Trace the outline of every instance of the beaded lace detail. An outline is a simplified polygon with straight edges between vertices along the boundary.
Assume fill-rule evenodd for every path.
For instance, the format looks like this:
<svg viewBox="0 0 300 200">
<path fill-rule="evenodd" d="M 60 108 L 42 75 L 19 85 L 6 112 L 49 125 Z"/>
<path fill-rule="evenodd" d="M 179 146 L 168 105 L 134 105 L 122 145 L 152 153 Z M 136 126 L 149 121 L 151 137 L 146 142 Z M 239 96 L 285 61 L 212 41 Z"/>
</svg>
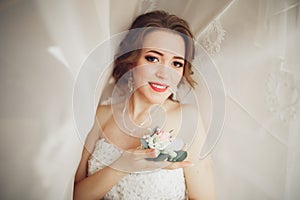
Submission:
<svg viewBox="0 0 300 200">
<path fill-rule="evenodd" d="M 186 189 L 184 176 L 182 168 L 174 170 L 157 170 L 152 172 L 136 173 L 131 173 L 122 179 L 107 193 L 103 199 L 112 199 L 116 200 L 129 199 L 137 199 L 153 200 L 151 199 L 165 200 L 169 199 L 171 200 L 182 199 L 186 199 L 185 195 Z M 89 176 L 115 161 L 121 154 L 121 153 L 114 145 L 107 143 L 104 139 L 100 139 L 96 144 L 94 151 L 90 158 L 88 162 L 88 174 Z"/>
</svg>

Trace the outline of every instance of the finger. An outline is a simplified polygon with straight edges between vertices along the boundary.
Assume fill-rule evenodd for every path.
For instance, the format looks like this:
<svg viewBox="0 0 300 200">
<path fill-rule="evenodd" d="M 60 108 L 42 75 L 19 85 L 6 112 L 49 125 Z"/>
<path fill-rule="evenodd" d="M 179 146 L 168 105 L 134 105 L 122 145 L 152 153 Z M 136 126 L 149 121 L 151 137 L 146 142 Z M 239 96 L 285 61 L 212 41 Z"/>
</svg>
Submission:
<svg viewBox="0 0 300 200">
<path fill-rule="evenodd" d="M 142 150 L 135 150 L 132 152 L 134 155 L 136 160 L 141 159 L 150 158 L 154 158 L 158 156 L 159 155 L 159 151 L 155 149 L 146 149 Z"/>
<path fill-rule="evenodd" d="M 165 169 L 172 169 L 170 170 L 174 169 L 183 168 L 195 166 L 193 165 L 195 164 L 189 161 L 183 161 L 181 162 L 172 162 L 171 164 L 164 168 Z"/>
<path fill-rule="evenodd" d="M 115 162 L 110 165 L 112 168 L 129 173 L 132 173 L 146 171 L 150 171 L 164 168 L 165 167 L 169 164 L 169 162 L 161 161 L 162 162 L 149 161 L 145 159 L 136 159 L 136 155 L 133 155 L 133 153 L 126 153 L 126 156 L 119 159 Z"/>
</svg>

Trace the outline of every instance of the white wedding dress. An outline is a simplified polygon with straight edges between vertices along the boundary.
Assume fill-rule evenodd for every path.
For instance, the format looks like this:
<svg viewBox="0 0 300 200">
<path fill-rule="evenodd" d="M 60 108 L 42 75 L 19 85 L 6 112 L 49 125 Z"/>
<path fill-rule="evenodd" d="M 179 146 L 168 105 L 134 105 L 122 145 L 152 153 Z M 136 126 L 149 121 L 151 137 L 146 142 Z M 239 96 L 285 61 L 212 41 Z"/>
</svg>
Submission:
<svg viewBox="0 0 300 200">
<path fill-rule="evenodd" d="M 132 199 L 136 200 L 140 199 L 147 200 L 153 199 L 158 200 L 166 200 L 168 199 L 173 200 L 186 199 L 186 189 L 183 168 L 173 170 L 157 170 L 152 172 L 136 173 L 131 173 L 122 179 L 105 195 L 103 199 L 112 199 L 116 200 L 123 199 Z M 97 141 L 94 151 L 91 156 L 88 162 L 88 174 L 89 176 L 100 170 L 106 166 L 105 164 L 113 163 L 120 155 L 119 150 L 113 145 L 107 142 L 103 138 Z"/>
</svg>

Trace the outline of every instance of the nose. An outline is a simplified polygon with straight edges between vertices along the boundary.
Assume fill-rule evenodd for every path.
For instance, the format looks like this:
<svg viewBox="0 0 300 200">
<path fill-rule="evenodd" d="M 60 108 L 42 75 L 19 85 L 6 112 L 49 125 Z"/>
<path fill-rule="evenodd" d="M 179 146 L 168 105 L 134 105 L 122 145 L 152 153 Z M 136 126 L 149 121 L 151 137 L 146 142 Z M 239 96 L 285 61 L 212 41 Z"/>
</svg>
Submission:
<svg viewBox="0 0 300 200">
<path fill-rule="evenodd" d="M 156 72 L 156 76 L 161 79 L 166 80 L 169 78 L 169 74 L 168 67 L 164 66 L 160 65 L 162 66 L 159 66 L 157 71 Z"/>
</svg>

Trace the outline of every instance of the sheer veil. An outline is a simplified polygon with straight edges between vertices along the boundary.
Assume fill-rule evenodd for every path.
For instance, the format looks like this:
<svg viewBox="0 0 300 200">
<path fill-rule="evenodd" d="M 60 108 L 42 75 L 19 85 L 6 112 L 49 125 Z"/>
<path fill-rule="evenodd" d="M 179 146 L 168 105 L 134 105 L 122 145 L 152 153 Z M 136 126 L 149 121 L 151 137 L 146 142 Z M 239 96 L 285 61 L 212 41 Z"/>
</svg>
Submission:
<svg viewBox="0 0 300 200">
<path fill-rule="evenodd" d="M 80 159 L 84 141 L 94 121 L 95 112 L 99 103 L 104 104 L 110 101 L 109 97 L 115 86 L 110 78 L 114 51 L 120 40 L 121 36 L 137 15 L 153 10 L 163 10 L 176 14 L 189 22 L 196 37 L 197 55 L 193 63 L 197 85 L 193 93 L 184 87 L 179 90 L 183 102 L 194 103 L 201 112 L 207 137 L 201 149 L 200 160 L 209 154 L 212 158 L 218 199 L 299 199 L 298 181 L 300 174 L 299 128 L 300 76 L 299 65 L 300 39 L 299 0 L 216 0 L 182 1 L 152 0 L 130 1 L 109 0 L 93 1 L 41 1 L 33 0 L 25 3 L 21 1 L 2 1 L 0 5 L 2 27 L 0 31 L 1 55 L 1 118 L 1 155 L 4 160 L 2 167 L 2 198 L 45 199 L 71 199 L 74 175 Z"/>
</svg>

